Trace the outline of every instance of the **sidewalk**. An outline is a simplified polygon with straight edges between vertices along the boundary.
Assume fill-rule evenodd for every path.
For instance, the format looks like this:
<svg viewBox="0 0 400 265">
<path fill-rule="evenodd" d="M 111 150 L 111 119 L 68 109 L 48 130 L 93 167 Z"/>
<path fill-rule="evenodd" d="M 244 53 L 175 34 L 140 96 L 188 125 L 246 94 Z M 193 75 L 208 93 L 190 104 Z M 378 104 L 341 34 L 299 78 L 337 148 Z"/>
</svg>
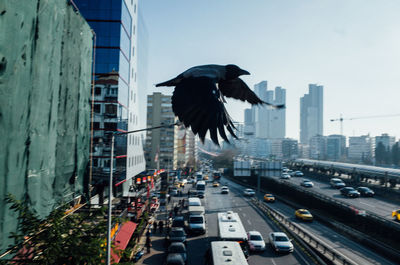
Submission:
<svg viewBox="0 0 400 265">
<path fill-rule="evenodd" d="M 138 244 L 139 245 L 138 249 L 143 248 L 145 253 L 136 264 L 161 264 L 165 261 L 167 248 L 165 243 L 166 243 L 165 239 L 166 235 L 166 212 L 160 212 L 158 209 L 152 218 L 151 223 L 156 222 L 158 223 L 161 219 L 164 223 L 163 233 L 160 233 L 158 226 L 156 231 L 154 231 L 152 223 L 148 225 L 146 232 L 151 227 L 151 239 L 152 245 L 150 253 L 147 252 L 145 245 L 146 239 L 146 235 L 142 236 Z"/>
</svg>

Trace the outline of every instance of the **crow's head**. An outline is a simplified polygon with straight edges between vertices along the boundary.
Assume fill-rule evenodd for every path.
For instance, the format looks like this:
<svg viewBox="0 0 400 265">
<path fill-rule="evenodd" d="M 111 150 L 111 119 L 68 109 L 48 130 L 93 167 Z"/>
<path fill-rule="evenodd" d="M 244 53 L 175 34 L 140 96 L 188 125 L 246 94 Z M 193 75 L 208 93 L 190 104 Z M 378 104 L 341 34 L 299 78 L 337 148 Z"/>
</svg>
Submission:
<svg viewBox="0 0 400 265">
<path fill-rule="evenodd" d="M 237 65 L 229 64 L 230 65 L 226 65 L 226 79 L 229 80 L 239 77 L 241 75 L 250 75 L 250 73 L 249 72 L 238 67 Z"/>
</svg>

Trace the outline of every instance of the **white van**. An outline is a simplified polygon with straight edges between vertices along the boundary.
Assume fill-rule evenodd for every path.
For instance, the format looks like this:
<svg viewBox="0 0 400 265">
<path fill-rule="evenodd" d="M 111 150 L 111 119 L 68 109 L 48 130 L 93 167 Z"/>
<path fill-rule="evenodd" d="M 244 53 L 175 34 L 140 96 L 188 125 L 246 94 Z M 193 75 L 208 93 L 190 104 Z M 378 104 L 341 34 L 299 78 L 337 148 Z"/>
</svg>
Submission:
<svg viewBox="0 0 400 265">
<path fill-rule="evenodd" d="M 205 218 L 204 213 L 205 211 L 203 206 L 189 206 L 188 229 L 191 233 L 197 233 L 204 234 L 206 230 L 205 223 Z"/>
<path fill-rule="evenodd" d="M 196 185 L 197 196 L 200 198 L 204 198 L 206 185 L 205 181 L 198 181 Z"/>
<path fill-rule="evenodd" d="M 199 198 L 193 197 L 191 198 L 189 198 L 188 201 L 188 206 L 201 206 L 201 200 Z"/>
</svg>

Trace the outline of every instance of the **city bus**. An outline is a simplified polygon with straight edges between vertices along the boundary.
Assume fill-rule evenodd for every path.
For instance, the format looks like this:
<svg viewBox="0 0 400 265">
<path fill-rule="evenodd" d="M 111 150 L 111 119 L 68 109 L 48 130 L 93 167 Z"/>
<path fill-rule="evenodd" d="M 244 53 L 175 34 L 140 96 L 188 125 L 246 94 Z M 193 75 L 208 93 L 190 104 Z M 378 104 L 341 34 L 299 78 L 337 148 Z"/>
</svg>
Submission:
<svg viewBox="0 0 400 265">
<path fill-rule="evenodd" d="M 206 264 L 211 265 L 248 265 L 247 261 L 238 242 L 224 241 L 215 241 L 211 243 L 211 250 L 207 253 L 206 260 Z"/>
<path fill-rule="evenodd" d="M 247 244 L 247 234 L 245 229 L 238 214 L 232 211 L 228 211 L 226 212 L 220 212 L 217 214 L 218 220 L 218 236 L 221 241 L 233 241 L 239 243 L 240 246 L 246 258 L 249 256 L 249 252 Z"/>
<path fill-rule="evenodd" d="M 238 214 L 234 212 L 230 211 L 226 211 L 228 212 L 220 212 L 217 214 L 218 218 L 218 233 L 220 240 L 225 241 L 236 241 L 240 243 L 243 242 L 247 241 L 247 235 L 244 227 Z"/>
</svg>

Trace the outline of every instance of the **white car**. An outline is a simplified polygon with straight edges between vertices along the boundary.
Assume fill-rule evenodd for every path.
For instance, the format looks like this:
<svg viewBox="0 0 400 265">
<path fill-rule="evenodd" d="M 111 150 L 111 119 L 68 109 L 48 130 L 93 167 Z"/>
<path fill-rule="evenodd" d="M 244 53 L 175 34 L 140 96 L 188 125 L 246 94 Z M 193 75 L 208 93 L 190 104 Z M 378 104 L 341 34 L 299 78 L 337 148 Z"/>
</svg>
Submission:
<svg viewBox="0 0 400 265">
<path fill-rule="evenodd" d="M 223 186 L 222 188 L 221 186 L 221 194 L 228 194 L 229 192 L 229 188 L 227 186 Z"/>
<path fill-rule="evenodd" d="M 280 178 L 283 179 L 290 179 L 291 177 L 289 174 L 285 173 L 284 172 Z"/>
<path fill-rule="evenodd" d="M 244 193 L 244 196 L 254 196 L 255 195 L 255 191 L 252 189 L 246 188 L 248 189 L 245 189 L 243 193 Z"/>
<path fill-rule="evenodd" d="M 270 243 L 272 248 L 277 252 L 285 252 L 290 253 L 288 252 L 293 252 L 294 248 L 292 243 L 285 233 L 281 232 L 271 232 L 269 235 L 269 241 Z"/>
<path fill-rule="evenodd" d="M 257 231 L 250 231 L 247 233 L 248 239 L 248 243 L 250 251 L 264 251 L 266 247 L 265 241 L 264 240 L 261 234 Z"/>
<path fill-rule="evenodd" d="M 312 187 L 314 186 L 313 182 L 307 179 L 303 179 L 300 185 L 304 187 Z"/>
</svg>

